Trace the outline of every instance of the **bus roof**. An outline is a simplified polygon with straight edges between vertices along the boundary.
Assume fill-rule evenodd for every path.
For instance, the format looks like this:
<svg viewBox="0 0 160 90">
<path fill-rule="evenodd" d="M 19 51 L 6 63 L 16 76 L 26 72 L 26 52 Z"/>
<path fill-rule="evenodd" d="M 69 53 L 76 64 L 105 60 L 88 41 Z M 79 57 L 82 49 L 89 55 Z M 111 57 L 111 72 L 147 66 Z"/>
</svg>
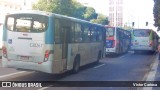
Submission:
<svg viewBox="0 0 160 90">
<path fill-rule="evenodd" d="M 63 15 L 53 13 L 44 11 L 34 10 L 22 10 L 18 11 L 7 15 L 10 15 L 14 14 L 12 15 L 17 14 L 37 14 L 46 16 L 51 17 L 51 16 L 59 18 L 64 18 L 74 21 L 87 23 L 95 25 L 103 26 L 103 27 L 105 26 L 100 24 L 94 23 L 92 23 L 88 21 L 76 18 Z"/>
<path fill-rule="evenodd" d="M 134 30 L 151 30 L 154 31 L 152 29 L 131 29 Z"/>
</svg>

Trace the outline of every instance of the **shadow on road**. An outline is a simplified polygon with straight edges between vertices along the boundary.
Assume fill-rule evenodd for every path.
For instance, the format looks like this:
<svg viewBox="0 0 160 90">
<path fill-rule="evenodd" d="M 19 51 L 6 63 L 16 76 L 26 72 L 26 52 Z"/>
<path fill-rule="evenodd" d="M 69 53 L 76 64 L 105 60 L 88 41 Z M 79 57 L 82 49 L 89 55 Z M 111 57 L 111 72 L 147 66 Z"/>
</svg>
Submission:
<svg viewBox="0 0 160 90">
<path fill-rule="evenodd" d="M 135 53 L 134 51 L 135 56 L 136 55 L 153 55 L 157 54 L 157 52 L 153 52 L 145 51 L 139 51 Z"/>
<path fill-rule="evenodd" d="M 73 71 L 68 71 L 64 73 L 60 74 L 51 74 L 40 72 L 34 72 L 29 70 L 25 70 L 25 71 L 32 72 L 33 72 L 33 73 L 20 76 L 10 79 L 10 81 L 57 81 L 66 77 L 70 75 L 75 75 L 71 72 Z M 79 73 L 83 71 L 84 70 L 92 68 L 95 66 L 97 66 L 103 63 L 97 63 L 99 64 L 93 63 L 90 64 L 86 65 L 81 67 Z M 22 71 L 22 69 L 18 69 L 21 71 Z"/>
<path fill-rule="evenodd" d="M 128 53 L 126 52 L 127 53 L 117 54 L 107 54 L 106 57 L 115 58 L 122 56 Z"/>
</svg>

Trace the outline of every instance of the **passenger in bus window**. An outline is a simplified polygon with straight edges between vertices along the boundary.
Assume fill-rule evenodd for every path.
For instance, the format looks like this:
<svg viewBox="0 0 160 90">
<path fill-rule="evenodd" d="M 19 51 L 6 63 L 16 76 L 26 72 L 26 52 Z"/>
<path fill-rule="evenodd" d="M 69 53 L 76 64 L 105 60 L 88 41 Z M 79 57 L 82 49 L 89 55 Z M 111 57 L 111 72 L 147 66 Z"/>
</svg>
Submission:
<svg viewBox="0 0 160 90">
<path fill-rule="evenodd" d="M 21 32 L 28 32 L 28 31 L 27 27 L 22 27 L 18 30 Z"/>
</svg>

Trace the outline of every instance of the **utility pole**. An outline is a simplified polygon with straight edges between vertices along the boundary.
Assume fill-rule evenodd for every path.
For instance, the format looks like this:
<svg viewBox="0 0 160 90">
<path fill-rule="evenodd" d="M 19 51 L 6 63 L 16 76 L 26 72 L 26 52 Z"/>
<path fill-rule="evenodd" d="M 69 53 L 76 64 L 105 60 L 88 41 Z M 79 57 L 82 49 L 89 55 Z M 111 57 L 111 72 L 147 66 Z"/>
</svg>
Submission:
<svg viewBox="0 0 160 90">
<path fill-rule="evenodd" d="M 138 30 L 139 28 L 139 15 L 138 17 Z"/>
<path fill-rule="evenodd" d="M 116 22 L 117 18 L 116 20 L 117 16 L 116 14 L 117 14 L 116 1 L 116 0 L 114 0 L 114 26 L 118 26 L 116 24 Z"/>
</svg>

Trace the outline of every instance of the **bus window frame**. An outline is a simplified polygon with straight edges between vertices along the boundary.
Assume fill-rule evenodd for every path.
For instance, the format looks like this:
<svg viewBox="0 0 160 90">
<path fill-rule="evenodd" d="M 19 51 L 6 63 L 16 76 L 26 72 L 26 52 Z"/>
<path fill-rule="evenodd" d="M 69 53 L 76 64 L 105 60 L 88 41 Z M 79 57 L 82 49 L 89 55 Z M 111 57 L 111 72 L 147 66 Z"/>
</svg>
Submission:
<svg viewBox="0 0 160 90">
<path fill-rule="evenodd" d="M 48 17 L 44 15 L 33 14 L 26 14 L 28 15 L 24 14 L 19 14 L 21 15 L 17 14 L 10 14 L 12 15 L 7 15 L 5 18 L 5 28 L 10 31 L 15 32 L 20 32 L 22 31 L 17 31 L 16 28 L 17 23 L 17 19 L 20 19 L 20 17 L 29 17 L 33 19 L 29 19 L 31 21 L 30 30 L 30 32 L 24 32 L 27 33 L 42 33 L 48 30 L 49 24 L 49 17 Z M 45 24 L 45 27 L 43 31 L 37 32 L 31 32 L 35 30 L 33 30 L 34 21 L 38 21 L 37 17 L 39 16 L 43 17 L 48 21 L 46 22 L 40 22 Z M 14 18 L 13 29 L 13 30 L 8 29 L 8 18 L 10 18 L 10 17 Z M 28 20 L 28 19 L 24 19 L 24 20 Z M 33 17 L 32 15 L 33 15 L 35 16 Z"/>
</svg>

